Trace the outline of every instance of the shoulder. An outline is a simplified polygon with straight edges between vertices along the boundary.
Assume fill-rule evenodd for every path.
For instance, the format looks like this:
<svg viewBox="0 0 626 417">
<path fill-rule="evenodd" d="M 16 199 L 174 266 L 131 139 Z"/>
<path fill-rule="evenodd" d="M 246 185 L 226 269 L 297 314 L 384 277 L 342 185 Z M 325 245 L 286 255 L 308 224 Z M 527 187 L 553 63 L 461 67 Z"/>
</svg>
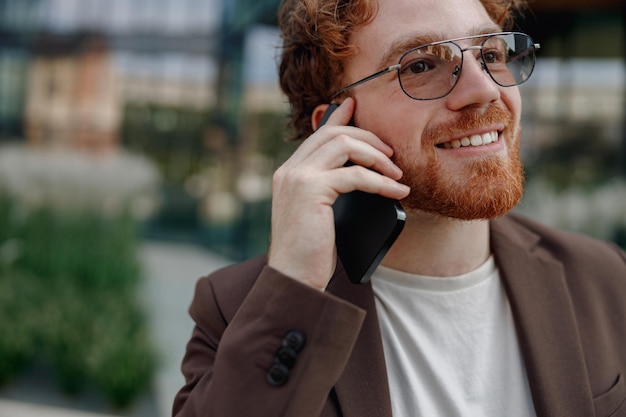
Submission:
<svg viewBox="0 0 626 417">
<path fill-rule="evenodd" d="M 617 245 L 580 234 L 548 227 L 528 218 L 514 214 L 492 221 L 491 228 L 492 248 L 497 259 L 501 260 L 501 265 L 509 268 L 506 272 L 510 273 L 513 268 L 522 271 L 526 278 L 544 279 L 558 272 L 562 277 L 572 300 L 580 309 L 596 310 L 600 305 L 611 306 L 623 305 L 623 301 L 626 297 L 626 254 Z M 558 268 L 543 269 L 547 264 Z"/>
<path fill-rule="evenodd" d="M 265 267 L 268 259 L 264 255 L 224 267 L 213 272 L 199 279 L 196 285 L 195 294 L 190 310 L 191 316 L 202 316 L 199 310 L 205 309 L 211 305 L 218 308 L 221 315 L 228 319 L 232 318 L 237 310 L 244 300 Z"/>
<path fill-rule="evenodd" d="M 536 265 L 554 265 L 560 269 L 572 296 L 588 297 L 593 294 L 612 299 L 617 295 L 626 297 L 626 253 L 616 245 L 581 234 L 553 228 L 516 214 L 510 214 L 492 222 L 491 232 L 492 248 L 495 256 L 502 264 L 514 267 L 524 271 L 539 271 L 531 265 L 524 265 L 521 260 Z"/>
<path fill-rule="evenodd" d="M 611 266 L 626 274 L 626 253 L 613 243 L 604 241 L 582 234 L 550 227 L 518 214 L 510 214 L 492 221 L 492 240 L 507 239 L 527 250 L 546 254 L 568 264 L 583 268 L 596 265 L 603 269 Z"/>
</svg>

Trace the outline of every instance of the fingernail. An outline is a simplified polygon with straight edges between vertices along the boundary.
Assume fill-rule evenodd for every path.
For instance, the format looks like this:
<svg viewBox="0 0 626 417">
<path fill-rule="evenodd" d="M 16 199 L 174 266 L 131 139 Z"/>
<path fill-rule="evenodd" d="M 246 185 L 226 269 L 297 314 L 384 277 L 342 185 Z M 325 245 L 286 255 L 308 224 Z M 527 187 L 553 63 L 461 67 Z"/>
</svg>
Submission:
<svg viewBox="0 0 626 417">
<path fill-rule="evenodd" d="M 410 192 L 410 187 L 406 185 L 401 183 L 397 183 L 398 187 L 399 190 L 403 192 Z"/>
<path fill-rule="evenodd" d="M 396 165 L 392 163 L 392 167 L 393 171 L 397 174 L 397 177 L 398 179 L 402 177 L 403 175 L 403 171 Z"/>
</svg>

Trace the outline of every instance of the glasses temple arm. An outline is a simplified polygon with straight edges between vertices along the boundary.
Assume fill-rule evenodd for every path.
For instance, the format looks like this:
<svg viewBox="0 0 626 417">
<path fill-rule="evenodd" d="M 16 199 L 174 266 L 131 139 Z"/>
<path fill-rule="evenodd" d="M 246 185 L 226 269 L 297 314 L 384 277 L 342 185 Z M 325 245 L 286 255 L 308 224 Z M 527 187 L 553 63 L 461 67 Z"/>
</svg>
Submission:
<svg viewBox="0 0 626 417">
<path fill-rule="evenodd" d="M 400 64 L 396 64 L 381 70 L 373 74 L 351 84 L 341 89 L 335 93 L 331 96 L 331 100 L 339 96 L 345 92 L 357 86 L 383 75 L 392 71 L 400 69 Z"/>
</svg>

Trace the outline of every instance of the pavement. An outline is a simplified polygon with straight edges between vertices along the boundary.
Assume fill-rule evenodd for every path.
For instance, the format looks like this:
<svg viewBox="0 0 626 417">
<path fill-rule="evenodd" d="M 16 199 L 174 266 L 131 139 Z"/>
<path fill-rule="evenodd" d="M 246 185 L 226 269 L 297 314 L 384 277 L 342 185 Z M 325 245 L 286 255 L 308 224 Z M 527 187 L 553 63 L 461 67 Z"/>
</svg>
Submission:
<svg viewBox="0 0 626 417">
<path fill-rule="evenodd" d="M 188 308 L 192 300 L 196 283 L 199 277 L 234 262 L 196 246 L 152 242 L 148 242 L 141 248 L 141 255 L 144 265 L 147 307 L 150 314 L 150 323 L 156 344 L 161 355 L 161 365 L 156 378 L 156 396 L 159 415 L 163 417 L 171 416 L 171 407 L 175 395 L 185 382 L 180 369 L 181 362 L 185 351 L 185 347 L 193 329 L 193 322 L 188 314 Z"/>
<path fill-rule="evenodd" d="M 117 417 L 115 416 L 102 414 L 98 414 L 85 411 L 75 411 L 65 408 L 50 406 L 18 401 L 6 400 L 0 400 L 0 416 L 5 417 L 88 417 Z"/>
<path fill-rule="evenodd" d="M 45 383 L 46 375 L 30 375 L 0 393 L 0 417 L 170 417 L 174 395 L 185 382 L 180 370 L 186 343 L 190 336 L 193 328 L 193 323 L 188 314 L 188 310 L 198 278 L 233 262 L 198 246 L 151 241 L 144 241 L 140 249 L 145 278 L 139 296 L 148 313 L 150 329 L 159 355 L 159 365 L 153 391 L 138 401 L 139 404 L 125 414 L 119 415 L 106 414 L 94 409 L 93 404 L 99 400 L 84 400 L 79 404 L 51 391 L 52 383 Z M 43 387 L 34 387 L 31 381 L 36 381 Z"/>
</svg>

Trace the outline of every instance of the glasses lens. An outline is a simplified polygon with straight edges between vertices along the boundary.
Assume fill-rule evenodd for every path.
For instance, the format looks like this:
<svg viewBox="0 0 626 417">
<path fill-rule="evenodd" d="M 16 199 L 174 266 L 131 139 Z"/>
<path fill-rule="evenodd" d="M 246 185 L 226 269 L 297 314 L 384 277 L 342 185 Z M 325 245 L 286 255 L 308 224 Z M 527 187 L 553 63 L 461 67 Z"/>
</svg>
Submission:
<svg viewBox="0 0 626 417">
<path fill-rule="evenodd" d="M 415 99 L 434 99 L 442 97 L 448 94 L 456 83 L 458 73 L 462 65 L 463 55 L 459 45 L 449 42 L 427 45 L 408 51 L 400 60 L 399 81 L 406 94 Z"/>
<path fill-rule="evenodd" d="M 458 81 L 463 62 L 463 50 L 454 42 L 443 42 L 419 47 L 405 53 L 400 61 L 399 78 L 400 84 L 405 93 L 415 99 L 422 100 L 437 99 L 445 96 L 452 91 Z M 521 33 L 511 33 L 487 36 L 486 38 L 475 38 L 481 46 L 481 57 L 490 76 L 498 85 L 506 87 L 521 84 L 529 78 L 533 70 L 535 62 L 534 45 L 530 37 Z"/>
<path fill-rule="evenodd" d="M 482 58 L 487 71 L 495 82 L 500 85 L 505 87 L 518 85 L 528 80 L 534 68 L 535 62 L 535 50 L 534 45 L 530 37 L 524 34 L 518 33 L 507 34 L 491 36 L 484 40 L 482 47 Z"/>
</svg>

